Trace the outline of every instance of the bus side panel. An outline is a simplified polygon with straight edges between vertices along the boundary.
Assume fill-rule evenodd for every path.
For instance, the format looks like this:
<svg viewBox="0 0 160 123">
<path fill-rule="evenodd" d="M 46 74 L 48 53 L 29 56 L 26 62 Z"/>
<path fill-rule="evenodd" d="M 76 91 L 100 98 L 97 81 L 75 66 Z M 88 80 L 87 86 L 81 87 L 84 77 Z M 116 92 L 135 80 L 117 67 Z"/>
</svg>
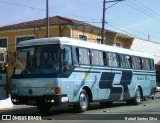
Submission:
<svg viewBox="0 0 160 123">
<path fill-rule="evenodd" d="M 93 97 L 92 98 L 93 100 L 97 100 L 97 89 L 98 79 L 97 74 L 100 74 L 100 72 L 94 73 L 96 72 L 89 71 L 91 72 L 87 72 L 88 70 L 89 69 L 79 68 L 75 68 L 75 69 L 68 78 L 63 78 L 60 80 L 61 84 L 60 84 L 62 91 L 62 93 L 67 94 L 68 98 L 69 96 L 69 101 L 71 102 L 75 102 L 79 101 L 79 94 L 81 90 L 84 86 L 88 87 L 91 91 Z"/>
<path fill-rule="evenodd" d="M 141 96 L 151 96 L 152 94 L 152 89 L 156 88 L 155 87 L 156 82 L 155 75 L 154 73 L 149 74 L 145 72 L 141 72 L 143 71 L 139 72 L 134 72 L 133 78 L 133 82 L 132 82 L 130 87 L 129 85 L 130 96 L 133 97 L 135 96 L 136 87 L 139 86 L 141 87 L 142 94 L 144 94 Z"/>
<path fill-rule="evenodd" d="M 102 90 L 106 90 L 106 95 L 109 95 L 103 98 L 103 99 L 107 99 L 111 101 L 123 100 L 131 98 L 130 97 L 129 89 L 128 87 L 131 83 L 133 77 L 132 72 L 131 70 L 123 70 L 121 71 L 113 70 L 109 72 L 103 72 L 101 78 L 99 85 L 100 91 Z"/>
</svg>

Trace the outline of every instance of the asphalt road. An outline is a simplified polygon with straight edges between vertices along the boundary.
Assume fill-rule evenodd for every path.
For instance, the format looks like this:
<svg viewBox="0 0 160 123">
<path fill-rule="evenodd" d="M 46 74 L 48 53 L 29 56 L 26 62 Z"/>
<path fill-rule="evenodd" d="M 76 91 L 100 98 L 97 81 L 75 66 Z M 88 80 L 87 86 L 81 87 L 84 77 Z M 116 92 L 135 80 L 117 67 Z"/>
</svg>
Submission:
<svg viewBox="0 0 160 123">
<path fill-rule="evenodd" d="M 115 102 L 111 105 L 113 106 L 103 108 L 97 103 L 92 104 L 88 111 L 87 111 L 83 113 L 76 113 L 73 109 L 72 107 L 53 107 L 51 111 L 49 113 L 45 114 L 40 113 L 36 107 L 32 106 L 21 105 L 19 106 L 15 106 L 11 109 L 6 109 L 0 110 L 0 119 L 4 121 L 4 122 L 8 121 L 7 118 L 11 118 L 13 123 L 18 121 L 16 120 L 21 120 L 19 121 L 24 122 L 27 120 L 31 120 L 33 123 L 32 119 L 42 120 L 48 120 L 47 122 L 53 121 L 54 119 L 54 123 L 64 122 L 68 122 L 69 123 L 76 122 L 78 123 L 84 121 L 95 123 L 94 122 L 99 123 L 103 122 L 110 119 L 110 123 L 114 122 L 112 121 L 116 121 L 119 123 L 124 122 L 122 123 L 132 120 L 133 123 L 142 120 L 141 122 L 147 122 L 158 123 L 160 119 L 160 93 L 159 91 L 156 95 L 156 100 L 148 99 L 148 101 L 142 101 L 141 105 L 134 106 L 136 105 L 128 105 L 124 102 Z"/>
</svg>

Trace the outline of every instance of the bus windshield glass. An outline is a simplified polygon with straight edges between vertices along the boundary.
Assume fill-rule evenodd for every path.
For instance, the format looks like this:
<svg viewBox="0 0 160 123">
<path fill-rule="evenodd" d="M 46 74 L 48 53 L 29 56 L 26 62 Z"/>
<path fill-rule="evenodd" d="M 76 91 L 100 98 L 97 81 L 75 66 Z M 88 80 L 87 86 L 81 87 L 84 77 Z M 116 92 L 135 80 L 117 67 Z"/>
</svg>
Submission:
<svg viewBox="0 0 160 123">
<path fill-rule="evenodd" d="M 15 66 L 14 74 L 32 74 L 55 73 L 59 72 L 60 62 L 60 47 L 58 46 L 47 45 L 45 46 L 38 46 L 26 48 L 19 48 L 17 51 L 17 55 L 16 59 Z"/>
</svg>

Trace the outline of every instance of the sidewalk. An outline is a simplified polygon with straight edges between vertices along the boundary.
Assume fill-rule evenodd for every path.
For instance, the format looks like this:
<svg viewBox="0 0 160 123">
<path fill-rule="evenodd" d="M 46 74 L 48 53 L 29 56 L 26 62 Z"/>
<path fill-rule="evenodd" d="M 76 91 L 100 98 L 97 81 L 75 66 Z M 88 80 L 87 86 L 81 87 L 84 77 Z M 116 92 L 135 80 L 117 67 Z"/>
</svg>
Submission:
<svg viewBox="0 0 160 123">
<path fill-rule="evenodd" d="M 4 100 L 0 100 L 0 109 L 11 108 L 13 107 L 13 105 L 11 101 L 11 98 L 10 97 Z"/>
</svg>

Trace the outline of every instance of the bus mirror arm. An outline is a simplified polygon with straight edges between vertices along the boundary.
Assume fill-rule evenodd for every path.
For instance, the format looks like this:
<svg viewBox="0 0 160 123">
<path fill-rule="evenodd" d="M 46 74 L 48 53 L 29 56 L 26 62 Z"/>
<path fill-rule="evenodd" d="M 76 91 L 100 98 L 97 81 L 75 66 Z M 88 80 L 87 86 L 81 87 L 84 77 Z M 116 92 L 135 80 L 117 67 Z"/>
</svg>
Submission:
<svg viewBox="0 0 160 123">
<path fill-rule="evenodd" d="M 65 74 L 69 73 L 70 67 L 69 65 L 65 65 L 64 67 L 63 65 L 62 72 Z"/>
</svg>

